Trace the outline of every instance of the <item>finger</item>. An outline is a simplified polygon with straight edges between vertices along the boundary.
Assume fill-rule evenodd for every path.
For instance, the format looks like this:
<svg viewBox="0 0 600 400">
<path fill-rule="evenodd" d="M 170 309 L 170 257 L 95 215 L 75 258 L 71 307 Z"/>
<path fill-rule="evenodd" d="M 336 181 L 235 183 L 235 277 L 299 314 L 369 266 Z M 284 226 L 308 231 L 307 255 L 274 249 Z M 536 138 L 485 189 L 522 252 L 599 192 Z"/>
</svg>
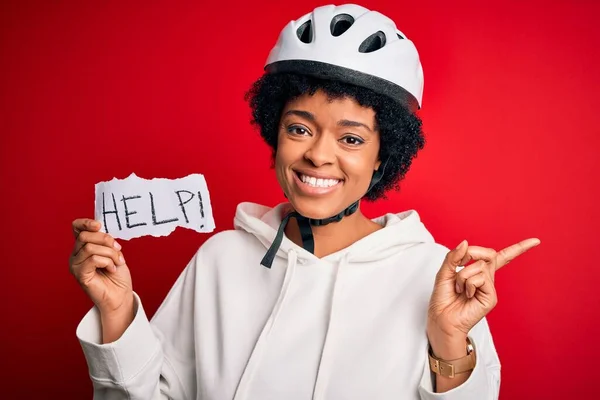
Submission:
<svg viewBox="0 0 600 400">
<path fill-rule="evenodd" d="M 494 249 L 478 246 L 469 246 L 467 253 L 468 258 L 465 260 L 465 263 L 471 260 L 475 260 L 484 262 L 486 267 L 490 270 L 489 271 L 493 282 L 495 278 L 494 274 L 496 270 L 497 257 L 497 253 Z"/>
<path fill-rule="evenodd" d="M 74 237 L 77 238 L 79 234 L 83 231 L 98 231 L 101 227 L 101 223 L 93 219 L 85 218 L 81 218 L 79 219 L 75 219 L 72 223 L 72 229 Z"/>
<path fill-rule="evenodd" d="M 96 271 L 96 269 L 105 269 L 111 272 L 116 272 L 116 267 L 113 262 L 111 258 L 98 255 L 92 255 L 79 264 L 73 264 L 72 272 L 79 280 L 82 276 L 87 275 Z"/>
<path fill-rule="evenodd" d="M 477 290 L 479 290 L 483 293 L 487 295 L 493 295 L 493 291 L 494 289 L 490 279 L 486 279 L 488 278 L 484 271 L 467 279 L 465 283 L 466 296 L 469 298 L 472 298 Z"/>
<path fill-rule="evenodd" d="M 495 249 L 478 246 L 469 246 L 465 255 L 465 256 L 459 265 L 463 265 L 472 260 L 482 260 L 488 263 L 493 261 L 497 255 Z"/>
<path fill-rule="evenodd" d="M 462 267 L 472 260 L 483 260 L 488 263 L 490 263 L 495 259 L 496 253 L 494 249 L 486 248 L 478 246 L 467 246 L 466 253 L 465 251 L 460 260 L 455 259 L 447 260 L 447 263 L 454 273 L 461 271 L 455 267 Z M 456 249 L 452 251 L 456 251 Z"/>
<path fill-rule="evenodd" d="M 500 269 L 507 264 L 517 257 L 534 247 L 535 247 L 541 243 L 540 239 L 534 238 L 530 238 L 505 248 L 498 252 L 496 270 Z"/>
<path fill-rule="evenodd" d="M 73 260 L 73 264 L 79 264 L 88 258 L 93 255 L 97 255 L 109 258 L 111 258 L 115 265 L 123 265 L 125 262 L 124 258 L 121 252 L 113 248 L 88 242 L 83 245 L 78 253 L 74 256 Z"/>
<path fill-rule="evenodd" d="M 459 266 L 465 254 L 468 244 L 466 240 L 463 240 L 456 248 L 448 252 L 446 255 L 441 268 L 438 273 L 438 278 L 447 279 L 454 279 L 456 272 L 456 267 Z"/>
<path fill-rule="evenodd" d="M 465 288 L 465 283 L 467 279 L 476 275 L 482 272 L 485 267 L 485 261 L 480 260 L 463 268 L 456 276 L 456 289 L 457 293 L 462 293 Z"/>
<path fill-rule="evenodd" d="M 91 243 L 104 246 L 115 249 L 118 251 L 120 251 L 122 247 L 110 234 L 99 232 L 81 231 L 76 240 L 74 249 L 72 254 L 76 255 L 85 244 L 86 243 Z"/>
</svg>

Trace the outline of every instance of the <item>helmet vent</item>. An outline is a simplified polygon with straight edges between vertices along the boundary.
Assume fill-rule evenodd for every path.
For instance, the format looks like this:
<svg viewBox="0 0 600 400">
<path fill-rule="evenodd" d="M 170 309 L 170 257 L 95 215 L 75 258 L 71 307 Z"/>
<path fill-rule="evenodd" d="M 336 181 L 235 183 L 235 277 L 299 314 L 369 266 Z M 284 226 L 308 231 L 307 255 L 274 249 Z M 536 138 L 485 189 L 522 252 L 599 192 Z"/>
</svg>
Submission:
<svg viewBox="0 0 600 400">
<path fill-rule="evenodd" d="M 369 53 L 381 49 L 385 45 L 386 41 L 386 37 L 383 31 L 378 31 L 368 37 L 363 41 L 359 47 L 359 52 L 364 53 Z"/>
<path fill-rule="evenodd" d="M 354 23 L 354 19 L 351 15 L 347 14 L 339 14 L 334 16 L 331 22 L 330 27 L 331 34 L 336 37 L 341 35 L 349 29 Z"/>
<path fill-rule="evenodd" d="M 406 38 L 401 35 L 402 34 L 397 33 L 398 38 L 400 39 L 404 39 Z"/>
<path fill-rule="evenodd" d="M 297 29 L 296 33 L 300 41 L 304 42 L 305 43 L 311 43 L 312 39 L 312 26 L 310 18 L 309 20 L 304 23 Z"/>
</svg>

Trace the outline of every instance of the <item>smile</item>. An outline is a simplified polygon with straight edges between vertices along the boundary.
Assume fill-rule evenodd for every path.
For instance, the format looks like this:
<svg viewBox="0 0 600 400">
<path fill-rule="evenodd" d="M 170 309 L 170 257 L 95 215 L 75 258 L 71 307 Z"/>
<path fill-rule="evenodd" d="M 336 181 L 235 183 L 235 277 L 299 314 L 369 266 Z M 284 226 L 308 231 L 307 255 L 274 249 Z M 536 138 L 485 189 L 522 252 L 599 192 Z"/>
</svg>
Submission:
<svg viewBox="0 0 600 400">
<path fill-rule="evenodd" d="M 321 187 L 325 188 L 335 186 L 341 181 L 337 179 L 326 179 L 313 177 L 303 174 L 298 174 L 301 181 L 306 184 L 313 187 Z"/>
<path fill-rule="evenodd" d="M 294 180 L 300 191 L 308 195 L 322 195 L 330 193 L 338 189 L 344 181 L 342 180 L 329 177 L 317 177 L 304 174 L 300 172 L 294 171 Z"/>
</svg>

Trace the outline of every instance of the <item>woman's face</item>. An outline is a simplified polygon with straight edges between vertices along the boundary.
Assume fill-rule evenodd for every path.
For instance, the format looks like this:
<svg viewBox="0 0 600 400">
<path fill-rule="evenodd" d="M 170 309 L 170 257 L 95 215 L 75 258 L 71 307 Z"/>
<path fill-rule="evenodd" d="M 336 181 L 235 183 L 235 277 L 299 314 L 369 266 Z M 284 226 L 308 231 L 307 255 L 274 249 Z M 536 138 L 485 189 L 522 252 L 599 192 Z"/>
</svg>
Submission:
<svg viewBox="0 0 600 400">
<path fill-rule="evenodd" d="M 368 189 L 373 173 L 380 165 L 378 158 L 380 143 L 379 133 L 375 129 L 375 112 L 371 109 L 360 106 L 354 99 L 349 98 L 329 100 L 324 92 L 318 91 L 312 96 L 304 95 L 287 103 L 282 113 L 278 135 L 278 148 L 276 154 L 275 167 L 279 183 L 293 207 L 301 214 L 307 217 L 317 219 L 327 218 L 337 214 L 364 195 Z"/>
</svg>

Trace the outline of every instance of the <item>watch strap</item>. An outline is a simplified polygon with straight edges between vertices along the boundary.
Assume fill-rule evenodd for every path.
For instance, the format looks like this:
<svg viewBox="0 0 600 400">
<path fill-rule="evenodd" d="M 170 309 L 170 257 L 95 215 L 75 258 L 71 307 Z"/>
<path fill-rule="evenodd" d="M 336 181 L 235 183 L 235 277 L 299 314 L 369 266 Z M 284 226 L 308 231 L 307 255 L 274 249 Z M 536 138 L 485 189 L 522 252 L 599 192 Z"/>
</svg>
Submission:
<svg viewBox="0 0 600 400">
<path fill-rule="evenodd" d="M 476 361 L 474 348 L 469 338 L 467 336 L 467 355 L 461 358 L 450 360 L 444 360 L 439 358 L 432 354 L 431 348 L 429 345 L 429 359 L 430 369 L 437 374 L 445 377 L 452 378 L 457 374 L 467 372 L 474 369 Z"/>
</svg>

